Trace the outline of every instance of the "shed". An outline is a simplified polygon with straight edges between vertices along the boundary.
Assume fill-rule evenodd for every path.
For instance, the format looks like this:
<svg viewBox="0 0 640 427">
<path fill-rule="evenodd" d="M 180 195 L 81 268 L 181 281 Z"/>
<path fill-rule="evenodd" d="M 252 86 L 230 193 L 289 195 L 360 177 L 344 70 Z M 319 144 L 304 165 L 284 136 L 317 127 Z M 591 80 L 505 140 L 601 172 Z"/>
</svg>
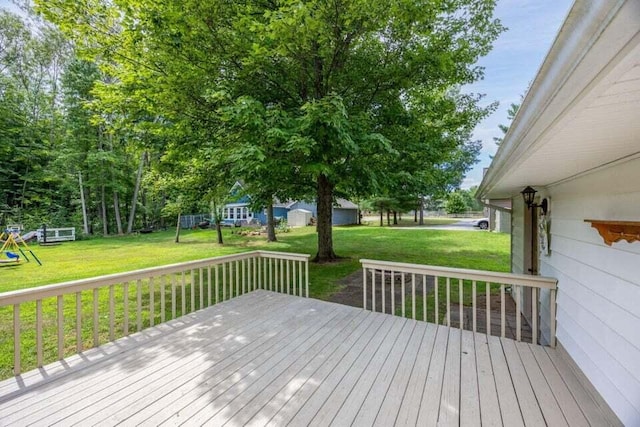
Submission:
<svg viewBox="0 0 640 427">
<path fill-rule="evenodd" d="M 293 209 L 287 213 L 287 222 L 289 226 L 305 226 L 309 224 L 312 216 L 312 212 L 308 210 L 302 209 Z"/>
</svg>

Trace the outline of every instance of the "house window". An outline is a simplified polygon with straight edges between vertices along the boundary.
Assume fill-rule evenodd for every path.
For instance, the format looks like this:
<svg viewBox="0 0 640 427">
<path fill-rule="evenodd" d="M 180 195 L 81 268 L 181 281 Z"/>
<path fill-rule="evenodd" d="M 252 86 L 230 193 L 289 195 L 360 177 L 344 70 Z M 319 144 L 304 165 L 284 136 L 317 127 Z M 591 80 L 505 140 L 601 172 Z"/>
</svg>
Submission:
<svg viewBox="0 0 640 427">
<path fill-rule="evenodd" d="M 235 209 L 231 208 L 230 210 L 229 208 L 229 217 L 227 218 L 231 219 L 234 219 L 234 215 Z"/>
<path fill-rule="evenodd" d="M 242 219 L 247 219 L 247 214 L 248 209 L 246 208 L 241 208 L 242 212 Z"/>
</svg>

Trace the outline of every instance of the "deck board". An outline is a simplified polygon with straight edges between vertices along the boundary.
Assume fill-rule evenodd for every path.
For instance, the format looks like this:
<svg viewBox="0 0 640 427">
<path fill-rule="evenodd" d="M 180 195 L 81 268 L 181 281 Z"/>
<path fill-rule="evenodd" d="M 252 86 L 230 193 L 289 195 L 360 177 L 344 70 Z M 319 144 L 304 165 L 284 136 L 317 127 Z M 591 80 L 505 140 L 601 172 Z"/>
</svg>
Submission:
<svg viewBox="0 0 640 427">
<path fill-rule="evenodd" d="M 261 426 L 352 425 L 356 426 L 421 425 L 603 425 L 609 419 L 554 349 L 416 321 L 325 302 L 259 290 L 234 299 L 108 345 L 101 356 L 98 348 L 76 357 L 65 366 L 65 361 L 25 375 L 28 385 L 9 379 L 0 385 L 0 425 L 116 425 L 194 425 Z"/>
</svg>

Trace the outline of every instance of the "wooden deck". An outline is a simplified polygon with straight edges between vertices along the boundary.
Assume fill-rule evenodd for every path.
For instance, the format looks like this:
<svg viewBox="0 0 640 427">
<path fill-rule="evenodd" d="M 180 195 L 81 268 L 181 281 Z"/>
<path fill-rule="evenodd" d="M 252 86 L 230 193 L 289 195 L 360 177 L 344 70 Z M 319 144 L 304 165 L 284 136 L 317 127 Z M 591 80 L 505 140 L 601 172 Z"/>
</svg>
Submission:
<svg viewBox="0 0 640 427">
<path fill-rule="evenodd" d="M 0 384 L 0 425 L 141 425 L 296 425 L 382 425 L 533 425 L 608 425 L 608 418 L 558 353 L 553 349 L 368 311 L 346 306 L 259 290 L 64 361 Z"/>
</svg>

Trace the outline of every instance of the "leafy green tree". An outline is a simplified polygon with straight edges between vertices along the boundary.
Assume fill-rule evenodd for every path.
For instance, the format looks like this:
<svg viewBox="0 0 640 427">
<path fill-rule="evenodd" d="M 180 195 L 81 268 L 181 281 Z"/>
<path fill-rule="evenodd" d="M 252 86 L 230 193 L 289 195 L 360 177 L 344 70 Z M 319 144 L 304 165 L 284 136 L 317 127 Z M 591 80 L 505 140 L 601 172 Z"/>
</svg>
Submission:
<svg viewBox="0 0 640 427">
<path fill-rule="evenodd" d="M 464 196 L 458 191 L 449 194 L 446 201 L 445 206 L 446 212 L 449 214 L 458 214 L 466 212 L 468 209 Z"/>
<path fill-rule="evenodd" d="M 408 1 L 404 0 L 291 0 L 234 2 L 189 0 L 156 2 L 149 0 L 97 1 L 82 3 L 72 0 L 36 0 L 41 11 L 75 41 L 85 55 L 101 61 L 118 84 L 136 88 L 128 103 L 143 105 L 148 111 L 166 117 L 179 129 L 196 130 L 194 139 L 182 148 L 196 155 L 202 150 L 214 150 L 226 144 L 220 110 L 248 97 L 283 119 L 267 132 L 280 132 L 288 149 L 273 160 L 276 168 L 287 170 L 302 188 L 312 188 L 318 205 L 318 262 L 334 259 L 331 219 L 333 199 L 338 195 L 375 193 L 385 180 L 385 162 L 401 153 L 404 141 L 397 139 L 398 131 L 387 135 L 385 126 L 398 111 L 410 111 L 417 116 L 407 122 L 406 127 L 441 120 L 441 116 L 430 116 L 419 107 L 427 105 L 433 93 L 440 93 L 482 78 L 482 69 L 474 64 L 480 56 L 485 55 L 502 28 L 492 17 L 495 0 Z M 423 164 L 424 169 L 455 163 L 458 146 L 448 148 L 438 160 L 436 148 L 432 162 Z M 253 149 L 231 153 L 238 162 L 243 152 L 253 157 Z M 421 140 L 425 150 L 430 150 L 431 140 Z M 263 194 L 273 193 L 269 187 Z"/>
</svg>

